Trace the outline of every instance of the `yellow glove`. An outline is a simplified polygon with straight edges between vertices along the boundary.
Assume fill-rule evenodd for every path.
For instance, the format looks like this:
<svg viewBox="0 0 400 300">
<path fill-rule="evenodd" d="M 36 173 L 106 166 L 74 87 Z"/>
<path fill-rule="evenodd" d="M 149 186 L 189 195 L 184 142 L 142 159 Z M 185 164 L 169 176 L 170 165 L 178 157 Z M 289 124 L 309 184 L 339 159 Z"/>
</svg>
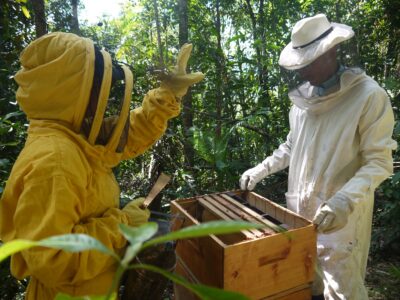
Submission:
<svg viewBox="0 0 400 300">
<path fill-rule="evenodd" d="M 186 94 L 189 87 L 194 84 L 200 81 L 204 78 L 204 74 L 200 72 L 197 72 L 189 74 L 186 73 L 186 66 L 192 50 L 192 44 L 187 44 L 187 43 L 182 46 L 178 55 L 176 64 L 173 70 L 165 77 L 161 83 L 161 87 L 166 87 L 170 89 L 174 93 L 177 98 L 182 98 Z"/>
<path fill-rule="evenodd" d="M 141 225 L 147 222 L 150 216 L 150 211 L 142 205 L 145 199 L 144 197 L 140 197 L 128 203 L 122 210 L 124 212 L 128 215 L 129 223 L 130 226 L 132 226 L 136 227 Z"/>
</svg>

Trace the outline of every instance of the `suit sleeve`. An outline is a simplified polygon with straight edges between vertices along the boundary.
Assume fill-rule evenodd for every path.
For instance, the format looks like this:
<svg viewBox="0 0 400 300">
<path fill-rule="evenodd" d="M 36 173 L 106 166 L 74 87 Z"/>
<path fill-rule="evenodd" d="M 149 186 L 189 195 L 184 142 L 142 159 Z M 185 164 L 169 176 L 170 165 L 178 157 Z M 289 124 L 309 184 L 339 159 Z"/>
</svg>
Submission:
<svg viewBox="0 0 400 300">
<path fill-rule="evenodd" d="M 392 150 L 397 148 L 396 142 L 391 138 L 394 125 L 394 118 L 392 108 L 386 93 L 380 89 L 371 94 L 363 109 L 363 112 L 360 119 L 358 129 L 360 137 L 360 152 L 362 160 L 362 166 L 355 174 L 342 188 L 338 193 L 356 203 L 366 198 L 368 194 L 373 193 L 382 181 L 392 174 L 393 168 Z"/>
<path fill-rule="evenodd" d="M 267 175 L 269 175 L 275 173 L 284 169 L 288 167 L 290 162 L 291 149 L 292 145 L 292 136 L 290 131 L 285 142 L 280 145 L 273 153 L 273 154 L 265 159 L 262 163 L 264 167 L 266 170 Z"/>
<path fill-rule="evenodd" d="M 127 144 L 124 150 L 123 159 L 127 159 L 135 157 L 143 153 L 153 145 L 164 133 L 167 127 L 168 120 L 179 115 L 180 111 L 180 104 L 169 89 L 160 87 L 149 91 L 144 98 L 142 106 L 130 112 L 130 127 Z"/>
</svg>

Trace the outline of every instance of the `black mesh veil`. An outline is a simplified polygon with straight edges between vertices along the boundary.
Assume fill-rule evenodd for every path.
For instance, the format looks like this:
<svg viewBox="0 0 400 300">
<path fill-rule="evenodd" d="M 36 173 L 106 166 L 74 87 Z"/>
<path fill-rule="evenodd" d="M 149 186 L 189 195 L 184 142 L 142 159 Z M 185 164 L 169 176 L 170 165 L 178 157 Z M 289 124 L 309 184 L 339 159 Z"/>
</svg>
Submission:
<svg viewBox="0 0 400 300">
<path fill-rule="evenodd" d="M 107 106 L 103 118 L 103 122 L 95 143 L 97 145 L 106 145 L 108 142 L 113 132 L 114 126 L 116 125 L 123 103 L 122 99 L 124 98 L 125 77 L 123 69 L 114 61 L 112 64 L 112 76 L 110 94 L 107 102 Z M 89 137 L 95 115 L 97 110 L 104 72 L 104 60 L 103 55 L 97 46 L 95 46 L 95 61 L 93 82 L 90 94 L 89 102 L 86 110 L 84 119 L 81 127 L 81 131 L 87 138 Z M 129 119 L 128 117 L 119 144 L 116 151 L 121 153 L 126 143 L 129 126 Z"/>
<path fill-rule="evenodd" d="M 300 69 L 296 70 L 289 70 L 282 67 L 281 66 L 280 71 L 281 75 L 288 87 L 289 94 L 295 93 L 305 98 L 309 98 L 323 95 L 325 89 L 321 87 L 314 87 L 308 82 L 300 76 Z M 350 67 L 359 67 L 359 61 L 357 52 L 356 39 L 350 39 L 338 45 L 337 52 L 337 59 L 338 65 L 337 74 L 338 78 L 344 70 Z M 336 88 L 330 90 L 333 91 L 337 90 L 340 86 L 340 80 L 337 80 L 337 84 L 339 84 Z M 305 69 L 308 65 L 304 67 Z"/>
</svg>

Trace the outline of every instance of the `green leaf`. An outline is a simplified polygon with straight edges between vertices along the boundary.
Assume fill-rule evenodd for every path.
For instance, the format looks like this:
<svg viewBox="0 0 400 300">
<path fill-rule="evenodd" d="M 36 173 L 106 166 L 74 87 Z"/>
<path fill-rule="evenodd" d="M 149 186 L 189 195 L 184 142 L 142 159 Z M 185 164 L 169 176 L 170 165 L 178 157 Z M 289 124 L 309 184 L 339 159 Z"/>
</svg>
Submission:
<svg viewBox="0 0 400 300">
<path fill-rule="evenodd" d="M 217 169 L 221 170 L 229 166 L 224 162 L 220 160 L 218 160 L 217 159 L 216 164 Z"/>
<path fill-rule="evenodd" d="M 130 227 L 123 224 L 119 225 L 120 229 L 124 236 L 130 243 L 130 244 L 126 250 L 124 257 L 121 263 L 126 266 L 137 254 L 140 250 L 142 246 L 143 242 L 148 240 L 157 232 L 158 228 L 158 224 L 153 222 L 149 222 L 137 227 Z"/>
<path fill-rule="evenodd" d="M 400 133 L 400 122 L 398 121 L 394 129 L 394 134 L 396 134 L 396 135 Z"/>
<path fill-rule="evenodd" d="M 395 265 L 391 264 L 390 267 L 389 272 L 390 270 L 391 275 L 396 278 L 397 281 L 400 281 L 400 268 L 396 267 Z"/>
<path fill-rule="evenodd" d="M 398 172 L 394 174 L 391 180 L 393 184 L 397 183 L 400 179 L 400 172 Z"/>
<path fill-rule="evenodd" d="M 0 146 L 4 147 L 5 146 L 16 146 L 20 145 L 20 142 L 18 141 L 14 141 L 12 142 L 4 143 L 0 143 Z"/>
<path fill-rule="evenodd" d="M 258 47 L 262 45 L 263 41 L 260 39 L 255 39 L 253 45 L 254 47 Z"/>
<path fill-rule="evenodd" d="M 6 243 L 1 246 L 0 249 L 0 262 L 2 261 L 9 256 L 20 251 L 33 247 L 38 245 L 38 242 L 26 240 L 18 240 L 18 239 Z"/>
<path fill-rule="evenodd" d="M 84 234 L 67 234 L 63 235 L 59 235 L 44 239 L 38 242 L 38 245 L 51 248 L 60 249 L 71 252 L 78 252 L 86 250 L 96 250 L 103 253 L 111 256 L 119 260 L 118 256 L 98 240 L 88 235 Z"/>
<path fill-rule="evenodd" d="M 29 19 L 30 18 L 30 14 L 27 8 L 25 7 L 27 6 L 22 6 L 21 8 L 23 13 L 25 16 L 25 17 Z"/>
<path fill-rule="evenodd" d="M 183 286 L 194 293 L 199 297 L 204 300 L 248 300 L 249 298 L 239 293 L 235 292 L 227 291 L 220 289 L 214 288 L 199 284 L 194 284 L 190 283 L 182 277 L 175 274 L 173 274 L 162 269 L 151 265 L 141 264 L 137 264 L 129 267 L 139 269 L 143 269 L 158 273 L 162 275 L 172 281 Z"/>
<path fill-rule="evenodd" d="M 265 227 L 261 224 L 258 224 L 241 221 L 210 221 L 202 224 L 190 226 L 153 239 L 143 244 L 143 249 L 153 245 L 169 241 L 188 238 L 201 237 L 207 236 L 211 234 L 219 235 L 220 234 L 226 234 L 254 228 L 261 228 Z"/>
<path fill-rule="evenodd" d="M 6 120 L 12 117 L 19 116 L 25 114 L 21 111 L 15 111 L 17 112 L 12 112 L 5 115 L 4 120 Z"/>
<path fill-rule="evenodd" d="M 157 232 L 158 228 L 158 224 L 154 222 L 149 222 L 137 227 L 130 227 L 126 225 L 122 224 L 119 225 L 119 227 L 124 236 L 131 244 L 142 243 L 147 240 L 151 238 Z"/>
<path fill-rule="evenodd" d="M 116 293 L 112 293 L 112 297 L 107 299 L 107 296 L 80 296 L 76 297 L 67 295 L 68 294 L 59 293 L 55 298 L 55 300 L 117 300 Z"/>
<path fill-rule="evenodd" d="M 134 244 L 130 244 L 127 248 L 125 252 L 124 256 L 121 262 L 121 264 L 125 267 L 128 265 L 141 249 L 142 247 L 142 243 L 136 243 Z"/>
<path fill-rule="evenodd" d="M 185 287 L 196 293 L 201 299 L 208 300 L 248 300 L 249 298 L 239 293 L 220 289 L 198 284 L 189 284 L 189 286 Z"/>
<path fill-rule="evenodd" d="M 0 168 L 4 168 L 10 165 L 10 163 L 9 159 L 0 159 Z"/>
</svg>

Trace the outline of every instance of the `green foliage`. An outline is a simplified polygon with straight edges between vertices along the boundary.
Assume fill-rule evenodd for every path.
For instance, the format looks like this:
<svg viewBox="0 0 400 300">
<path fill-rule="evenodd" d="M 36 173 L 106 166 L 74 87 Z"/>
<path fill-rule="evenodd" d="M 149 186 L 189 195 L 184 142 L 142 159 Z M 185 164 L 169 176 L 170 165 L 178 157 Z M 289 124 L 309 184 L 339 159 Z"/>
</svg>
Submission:
<svg viewBox="0 0 400 300">
<path fill-rule="evenodd" d="M 4 183 L 10 172 L 12 165 L 21 149 L 24 143 L 25 137 L 25 118 L 15 102 L 15 95 L 16 85 L 14 82 L 13 77 L 18 68 L 18 58 L 19 54 L 32 37 L 31 19 L 26 18 L 20 9 L 25 6 L 26 1 L 3 1 L 0 11 L 0 26 L 1 30 L 0 43 L 0 51 L 1 55 L 0 64 L 0 157 L 0 196 L 4 187 Z"/>
<path fill-rule="evenodd" d="M 393 265 L 391 265 L 391 267 L 390 271 L 394 278 L 395 277 L 399 283 L 400 281 L 400 268 Z"/>
<path fill-rule="evenodd" d="M 394 153 L 394 174 L 388 179 L 381 184 L 377 191 L 377 195 L 375 203 L 374 223 L 372 235 L 372 244 L 371 249 L 374 255 L 381 256 L 387 255 L 389 253 L 400 253 L 400 223 L 397 221 L 400 216 L 400 170 L 399 168 L 400 152 L 398 148 Z M 395 80 L 394 77 L 388 77 L 385 82 L 385 87 L 391 97 L 392 96 L 396 122 L 393 137 L 396 141 L 400 141 L 400 123 L 398 107 L 400 103 L 400 79 L 398 75 Z"/>
<path fill-rule="evenodd" d="M 202 130 L 195 128 L 191 128 L 192 132 L 192 141 L 193 147 L 198 155 L 206 162 L 205 168 L 214 170 L 216 184 L 215 189 L 222 188 L 227 182 L 231 182 L 236 179 L 237 173 L 242 165 L 241 162 L 234 160 L 229 156 L 230 151 L 234 151 L 234 145 L 229 145 L 229 141 L 232 136 L 237 130 L 236 126 L 234 126 L 219 136 L 216 135 L 215 130 L 211 131 Z M 219 183 L 223 183 L 223 185 L 219 187 Z M 198 164 L 201 164 L 200 160 Z"/>
<path fill-rule="evenodd" d="M 27 284 L 27 279 L 21 280 L 15 280 L 10 273 L 10 258 L 6 258 L 0 265 L 0 276 L 1 280 L 0 287 L 0 299 L 9 300 L 7 299 L 20 300 L 24 300 L 24 292 L 26 288 Z"/>
<path fill-rule="evenodd" d="M 211 222 L 190 226 L 168 234 L 151 239 L 156 234 L 158 227 L 157 223 L 149 222 L 135 228 L 121 224 L 120 229 L 123 234 L 130 243 L 127 248 L 124 256 L 121 261 L 118 255 L 110 250 L 103 244 L 99 241 L 85 234 L 69 234 L 50 237 L 39 241 L 19 240 L 14 240 L 3 244 L 0 248 L 0 262 L 11 255 L 30 248 L 39 246 L 59 249 L 70 252 L 78 252 L 91 250 L 95 250 L 112 256 L 119 264 L 119 266 L 108 294 L 103 296 L 97 296 L 73 297 L 63 294 L 58 295 L 56 299 L 61 300 L 103 300 L 116 299 L 117 288 L 123 273 L 128 269 L 135 268 L 144 269 L 159 273 L 176 283 L 184 286 L 188 289 L 193 292 L 201 299 L 207 300 L 210 299 L 234 299 L 243 300 L 248 298 L 234 292 L 225 291 L 197 284 L 191 284 L 181 277 L 170 273 L 154 266 L 142 264 L 131 264 L 133 258 L 141 251 L 151 246 L 168 241 L 172 241 L 180 239 L 203 237 L 213 234 L 226 234 L 254 228 L 262 228 L 264 225 L 251 223 L 240 221 L 213 221 Z"/>
<path fill-rule="evenodd" d="M 14 1 L 20 4 L 20 6 L 21 10 L 24 16 L 29 19 L 31 17 L 30 14 L 30 13 L 28 9 L 25 4 L 26 4 L 27 0 L 16 0 Z"/>
<path fill-rule="evenodd" d="M 379 189 L 377 195 L 376 204 L 375 202 L 376 209 L 375 209 L 372 245 L 371 249 L 375 255 L 384 255 L 391 250 L 398 253 L 400 250 L 400 225 L 398 221 L 400 214 L 400 172 L 397 172 L 388 180 L 383 183 Z"/>
<path fill-rule="evenodd" d="M 47 23 L 49 32 L 61 31 L 66 32 L 73 32 L 73 16 L 72 12 L 71 1 L 55 0 L 46 0 L 45 3 L 45 9 L 47 13 Z M 82 5 L 79 6 L 82 8 Z"/>
</svg>

